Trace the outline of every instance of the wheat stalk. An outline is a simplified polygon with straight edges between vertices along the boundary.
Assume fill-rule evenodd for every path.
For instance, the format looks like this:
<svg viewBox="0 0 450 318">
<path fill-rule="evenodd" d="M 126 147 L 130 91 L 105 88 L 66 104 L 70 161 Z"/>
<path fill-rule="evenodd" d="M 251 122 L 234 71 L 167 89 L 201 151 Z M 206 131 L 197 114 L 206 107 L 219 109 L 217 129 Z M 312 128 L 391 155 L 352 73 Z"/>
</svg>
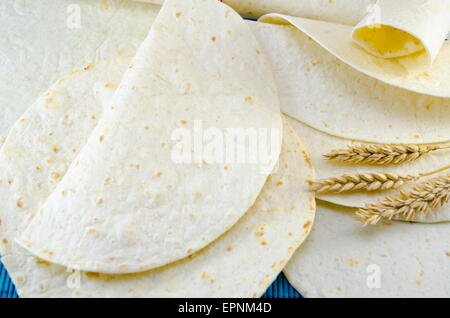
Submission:
<svg viewBox="0 0 450 318">
<path fill-rule="evenodd" d="M 415 176 L 411 175 L 404 176 L 392 173 L 363 173 L 361 174 L 354 174 L 352 175 L 348 174 L 338 177 L 333 177 L 319 180 L 311 181 L 310 182 L 311 189 L 318 194 L 331 193 L 339 193 L 362 190 L 367 191 L 374 191 L 395 189 L 410 181 L 416 180 L 422 176 L 420 175 Z"/>
<path fill-rule="evenodd" d="M 372 224 L 376 224 L 383 218 L 391 220 L 393 218 L 403 216 L 406 220 L 410 220 L 418 214 L 428 214 L 433 209 L 439 208 L 450 201 L 450 173 L 449 175 L 436 177 L 426 182 L 420 183 L 414 187 L 411 191 L 407 192 L 400 191 L 396 196 L 388 197 L 381 201 L 375 204 L 369 204 L 363 209 L 359 209 L 356 214 L 365 225 Z"/>
<path fill-rule="evenodd" d="M 387 165 L 398 164 L 406 162 L 410 162 L 416 160 L 432 151 L 450 148 L 449 145 L 442 146 L 434 145 L 419 145 L 401 144 L 395 145 L 361 144 L 359 145 L 351 145 L 344 149 L 333 150 L 324 156 L 326 159 L 350 163 L 359 164 Z"/>
</svg>

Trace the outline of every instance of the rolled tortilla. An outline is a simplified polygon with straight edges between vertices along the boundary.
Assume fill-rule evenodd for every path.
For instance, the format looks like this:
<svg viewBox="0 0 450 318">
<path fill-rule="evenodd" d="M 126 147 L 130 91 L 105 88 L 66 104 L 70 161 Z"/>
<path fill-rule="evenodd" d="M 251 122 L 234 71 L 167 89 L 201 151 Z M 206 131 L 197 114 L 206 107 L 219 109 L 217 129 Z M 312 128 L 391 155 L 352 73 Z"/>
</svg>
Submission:
<svg viewBox="0 0 450 318">
<path fill-rule="evenodd" d="M 450 29 L 450 2 L 445 0 L 431 0 L 427 1 L 417 0 L 378 0 L 376 4 L 371 11 L 353 30 L 353 39 L 370 53 L 385 58 L 395 58 L 408 69 L 416 71 L 423 71 L 428 69 L 436 58 Z"/>
<path fill-rule="evenodd" d="M 450 140 L 450 132 L 448 128 L 448 119 L 450 115 L 449 99 L 429 96 L 412 92 L 383 83 L 358 71 L 341 61 L 303 33 L 293 27 L 249 22 L 271 63 L 278 87 L 283 112 L 321 131 L 340 137 L 370 142 L 395 144 L 400 143 L 410 143 L 414 144 L 446 142 Z M 323 32 L 331 42 L 331 38 L 337 29 L 330 24 Z M 361 61 L 377 59 L 356 48 L 361 54 Z M 312 31 L 315 22 L 309 19 Z M 446 84 L 450 85 L 450 79 Z"/>
<path fill-rule="evenodd" d="M 4 141 L 10 128 L 30 105 L 58 79 L 76 68 L 93 61 L 101 61 L 117 57 L 126 57 L 133 56 L 147 34 L 159 8 L 132 1 L 109 0 L 105 6 L 106 1 L 63 0 L 53 1 L 27 1 L 1 0 L 0 17 L 3 26 L 0 31 L 0 84 L 0 146 Z M 79 39 L 83 39 L 81 46 Z"/>
<path fill-rule="evenodd" d="M 360 164 L 356 165 L 326 160 L 323 156 L 333 150 L 346 148 L 350 145 L 359 144 L 365 144 L 360 141 L 348 140 L 323 133 L 304 124 L 294 119 L 288 118 L 289 122 L 298 135 L 304 140 L 304 144 L 310 154 L 313 164 L 317 171 L 316 175 L 317 179 L 322 179 L 341 176 L 345 174 L 372 173 L 392 173 L 400 175 L 416 175 L 440 169 L 450 164 L 450 149 L 444 149 L 429 153 L 415 161 L 405 163 L 398 165 L 384 166 L 364 165 Z M 362 191 L 357 192 L 334 194 L 319 194 L 317 197 L 321 200 L 344 206 L 362 208 L 369 203 L 374 203 L 385 198 L 396 194 L 400 191 L 406 191 L 415 185 L 414 181 L 395 190 L 367 192 Z M 435 210 L 431 213 L 427 214 L 417 214 L 410 221 L 428 223 L 433 223 L 450 221 L 450 210 L 448 206 L 444 206 Z M 421 182 L 433 177 L 449 174 L 450 169 L 439 174 L 433 175 L 427 178 L 420 179 Z"/>
<path fill-rule="evenodd" d="M 82 270 L 109 273 L 135 273 L 158 267 L 191 255 L 216 239 L 236 223 L 253 204 L 278 159 L 280 151 L 282 130 L 278 96 L 270 66 L 251 31 L 241 18 L 227 6 L 214 0 L 173 0 L 166 1 L 149 34 L 137 53 L 116 92 L 107 115 L 102 118 L 75 162 L 20 238 L 20 243 L 34 254 L 48 261 L 66 266 L 77 266 Z M 197 141 L 199 131 L 198 124 L 205 131 L 213 130 L 227 141 L 236 137 L 235 127 L 246 133 L 265 131 L 271 144 L 257 151 L 257 160 L 247 157 L 243 160 L 231 157 L 203 157 Z M 245 154 L 252 153 L 251 141 L 236 146 Z M 174 145 L 184 147 L 184 154 L 174 153 Z M 189 157 L 193 150 L 195 157 Z"/>
<path fill-rule="evenodd" d="M 348 25 L 352 27 L 356 25 L 351 36 L 355 42 L 372 54 L 379 57 L 393 59 L 405 67 L 405 71 L 421 72 L 429 69 L 439 52 L 450 29 L 450 3 L 445 0 L 432 0 L 428 1 L 418 0 L 322 0 L 225 0 L 223 1 L 245 16 L 264 19 L 281 18 L 297 26 L 294 18 L 303 18 Z M 146 2 L 161 4 L 163 0 L 140 0 Z M 339 45 L 342 39 L 334 37 L 334 41 Z"/>
<path fill-rule="evenodd" d="M 406 60 L 411 60 L 410 56 L 425 56 L 425 53 L 421 55 L 415 54 L 410 55 L 398 59 L 386 58 L 370 54 L 359 46 L 355 44 L 352 38 L 353 27 L 345 25 L 276 14 L 269 14 L 261 18 L 260 21 L 264 22 L 280 24 L 291 24 L 303 32 L 330 53 L 356 70 L 373 78 L 390 85 L 421 94 L 447 98 L 450 98 L 450 77 L 449 72 L 443 71 L 450 66 L 450 44 L 445 41 L 445 35 L 439 41 L 435 40 L 435 46 L 441 49 L 436 51 L 437 55 L 433 64 L 427 66 L 426 71 L 418 72 L 412 72 L 404 66 Z M 417 58 L 418 68 L 422 66 L 421 60 Z"/>
<path fill-rule="evenodd" d="M 292 0 L 225 0 L 224 2 L 235 8 L 238 12 L 255 17 L 271 13 L 283 14 L 293 17 L 305 18 L 355 26 L 353 33 L 353 39 L 370 53 L 385 58 L 395 58 L 410 71 L 423 71 L 429 68 L 437 56 L 450 29 L 450 3 L 445 0 L 379 0 L 375 1 L 365 0 L 360 1 L 346 0 L 302 0 L 298 1 Z M 339 38 L 334 40 L 339 43 Z"/>
<path fill-rule="evenodd" d="M 408 297 L 447 297 L 450 292 L 450 284 L 448 280 L 448 273 L 450 254 L 450 243 L 449 239 L 450 223 L 428 224 L 420 224 L 401 222 L 384 223 L 373 227 L 363 227 L 351 214 L 352 210 L 326 204 L 319 203 L 314 230 L 304 244 L 300 247 L 286 267 L 284 272 L 291 284 L 305 297 L 394 297 L 399 298 Z"/>
</svg>

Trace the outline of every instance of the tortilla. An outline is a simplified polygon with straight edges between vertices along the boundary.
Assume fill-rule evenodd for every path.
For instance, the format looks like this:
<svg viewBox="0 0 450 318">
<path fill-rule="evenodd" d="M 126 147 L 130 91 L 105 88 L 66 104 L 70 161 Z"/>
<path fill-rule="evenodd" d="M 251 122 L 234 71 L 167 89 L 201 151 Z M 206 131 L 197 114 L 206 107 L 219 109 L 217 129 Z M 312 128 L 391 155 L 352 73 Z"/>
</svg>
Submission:
<svg viewBox="0 0 450 318">
<path fill-rule="evenodd" d="M 345 174 L 372 173 L 392 173 L 400 175 L 417 175 L 421 173 L 430 172 L 447 166 L 450 162 L 450 148 L 432 152 L 415 161 L 403 163 L 399 165 L 383 166 L 349 164 L 326 160 L 323 156 L 333 150 L 339 149 L 343 149 L 353 144 L 364 144 L 363 142 L 344 139 L 323 133 L 304 124 L 292 118 L 288 118 L 289 122 L 298 135 L 304 140 L 304 144 L 310 155 L 314 166 L 317 171 L 316 179 L 323 179 L 331 177 L 338 177 Z M 363 208 L 368 203 L 374 203 L 385 198 L 387 196 L 391 196 L 401 191 L 406 191 L 417 183 L 411 182 L 396 190 L 369 192 L 355 192 L 336 194 L 321 194 L 317 195 L 318 198 L 325 201 L 345 206 Z M 411 221 L 428 223 L 432 223 L 450 221 L 450 209 L 444 206 L 426 215 L 420 214 L 416 215 Z M 426 178 L 420 179 L 421 182 L 440 175 L 441 174 L 437 174 Z M 448 170 L 441 173 L 443 175 L 448 174 Z"/>
<path fill-rule="evenodd" d="M 271 63 L 278 87 L 283 112 L 321 131 L 340 137 L 371 142 L 395 144 L 400 143 L 410 143 L 414 144 L 446 142 L 450 140 L 450 131 L 447 126 L 450 115 L 449 99 L 433 97 L 415 93 L 386 84 L 359 72 L 330 54 L 314 41 L 310 40 L 307 35 L 292 27 L 267 24 L 260 25 L 252 21 L 253 29 Z M 372 57 L 360 50 L 367 57 Z M 331 36 L 334 29 L 330 28 Z"/>
<path fill-rule="evenodd" d="M 432 0 L 428 1 L 418 0 L 377 0 L 376 9 L 366 16 L 355 28 L 353 32 L 353 39 L 370 53 L 385 58 L 395 58 L 408 69 L 415 71 L 427 70 L 436 58 L 450 30 L 450 2 L 445 0 Z"/>
<path fill-rule="evenodd" d="M 268 180 L 255 204 L 235 226 L 217 240 L 203 250 L 176 263 L 150 271 L 136 274 L 112 275 L 94 273 L 74 272 L 61 266 L 54 265 L 29 255 L 9 254 L 1 259 L 10 274 L 21 297 L 201 297 L 257 297 L 261 296 L 283 268 L 293 253 L 309 233 L 314 219 L 315 203 L 313 194 L 307 190 L 306 180 L 313 177 L 314 173 L 308 157 L 299 140 L 289 125 L 285 121 L 283 147 L 278 167 Z"/>
<path fill-rule="evenodd" d="M 361 227 L 361 223 L 353 219 L 350 209 L 319 203 L 315 226 L 307 240 L 298 250 L 284 271 L 290 283 L 305 297 L 417 297 L 447 297 L 450 292 L 450 284 L 448 278 L 448 272 L 450 257 L 450 223 L 430 224 L 418 224 L 402 222 L 387 223 L 372 227 Z"/>
<path fill-rule="evenodd" d="M 104 0 L 100 1 L 82 0 L 28 1 L 2 0 L 0 4 L 0 18 L 2 25 L 0 32 L 0 80 L 2 84 L 0 88 L 0 146 L 3 142 L 10 128 L 28 107 L 59 78 L 76 68 L 93 61 L 102 61 L 117 57 L 133 56 L 147 34 L 159 7 L 147 5 L 127 0 Z"/>
<path fill-rule="evenodd" d="M 242 15 L 253 18 L 258 18 L 264 14 L 273 13 L 280 13 L 314 19 L 318 19 L 326 21 L 352 25 L 358 24 L 368 12 L 370 5 L 377 0 L 335 0 L 331 1 L 327 0 L 223 0 L 223 2 L 230 6 Z M 136 1 L 158 4 L 162 4 L 165 0 L 138 0 Z"/>
<path fill-rule="evenodd" d="M 125 74 L 111 102 L 108 114 L 103 117 L 74 163 L 19 239 L 20 244 L 37 256 L 53 263 L 71 267 L 76 265 L 82 270 L 106 273 L 128 273 L 141 272 L 173 262 L 193 254 L 213 241 L 234 225 L 253 204 L 277 161 L 280 153 L 282 130 L 278 96 L 271 69 L 258 43 L 248 27 L 238 15 L 225 5 L 214 0 L 173 0 L 166 1 L 151 30 Z M 259 142 L 271 143 L 257 152 L 258 156 L 254 163 L 251 156 L 244 158 L 211 158 L 200 153 L 200 158 L 178 158 L 173 149 L 181 145 L 196 157 L 200 147 L 188 143 L 197 132 L 199 123 L 204 131 L 213 130 L 227 141 L 240 135 L 233 128 L 238 128 L 245 132 L 267 133 Z M 252 141 L 237 144 L 237 151 L 253 154 Z"/>
<path fill-rule="evenodd" d="M 447 69 L 450 64 L 449 59 L 450 45 L 446 44 L 446 54 L 439 54 L 450 28 L 450 3 L 445 0 L 433 0 L 429 1 L 417 0 L 358 0 L 318 0 L 314 1 L 306 0 L 297 1 L 287 0 L 225 0 L 223 1 L 244 15 L 256 18 L 261 17 L 259 21 L 283 24 L 292 24 L 310 36 L 337 57 L 361 72 L 392 85 L 425 94 L 441 97 L 450 97 L 450 76 L 442 67 L 431 67 L 436 58 L 440 59 L 440 64 L 445 63 Z M 164 1 L 146 0 L 145 2 L 160 4 Z"/>
<path fill-rule="evenodd" d="M 102 112 L 103 106 L 96 97 L 95 87 L 101 83 L 112 87 L 111 80 L 117 82 L 127 67 L 130 59 L 121 59 L 114 62 L 91 63 L 81 69 L 73 71 L 68 75 L 59 80 L 53 85 L 25 112 L 12 128 L 5 143 L 0 151 L 0 198 L 2 205 L 0 212 L 0 255 L 17 252 L 13 241 L 22 231 L 62 178 L 71 163 L 85 144 L 90 134 L 96 126 Z"/>
<path fill-rule="evenodd" d="M 379 57 L 368 53 L 363 49 L 355 44 L 352 38 L 353 27 L 345 25 L 276 14 L 270 14 L 262 17 L 259 21 L 280 24 L 291 24 L 313 39 L 326 50 L 333 55 L 356 70 L 384 83 L 410 91 L 433 96 L 446 98 L 450 97 L 450 73 L 443 71 L 450 66 L 450 45 L 448 42 L 444 43 L 445 36 L 438 41 L 433 36 L 433 42 L 435 47 L 442 47 L 432 65 L 422 72 L 412 72 L 405 67 L 406 61 L 410 60 L 412 66 L 413 59 L 406 58 L 396 59 Z"/>
</svg>

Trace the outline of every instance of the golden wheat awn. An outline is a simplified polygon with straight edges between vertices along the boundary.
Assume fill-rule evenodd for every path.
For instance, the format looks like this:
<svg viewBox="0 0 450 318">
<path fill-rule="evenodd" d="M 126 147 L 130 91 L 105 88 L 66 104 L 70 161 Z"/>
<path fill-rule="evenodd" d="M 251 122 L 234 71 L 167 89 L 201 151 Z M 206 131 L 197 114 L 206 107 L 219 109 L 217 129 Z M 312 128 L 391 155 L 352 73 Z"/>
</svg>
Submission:
<svg viewBox="0 0 450 318">
<path fill-rule="evenodd" d="M 403 144 L 395 145 L 361 144 L 359 145 L 351 145 L 344 149 L 333 150 L 324 156 L 326 159 L 350 163 L 361 164 L 386 165 L 399 164 L 416 160 L 432 151 L 450 148 L 450 145 L 415 145 Z"/>
<path fill-rule="evenodd" d="M 365 225 L 372 224 L 377 224 L 382 218 L 390 220 L 394 218 L 403 217 L 407 220 L 411 220 L 418 214 L 428 214 L 432 210 L 441 207 L 450 201 L 450 174 L 448 175 L 436 177 L 426 182 L 420 183 L 414 187 L 411 191 L 407 192 L 400 191 L 396 196 L 388 197 L 377 203 L 373 204 L 369 204 L 363 209 L 359 209 L 356 214 Z"/>
<path fill-rule="evenodd" d="M 364 173 L 360 174 L 354 174 L 352 175 L 348 174 L 338 177 L 333 177 L 309 182 L 312 190 L 319 194 L 330 193 L 339 193 L 362 190 L 363 191 L 375 191 L 395 189 L 403 185 L 407 182 L 420 178 L 420 175 L 415 176 L 409 175 L 404 176 L 392 173 Z"/>
</svg>

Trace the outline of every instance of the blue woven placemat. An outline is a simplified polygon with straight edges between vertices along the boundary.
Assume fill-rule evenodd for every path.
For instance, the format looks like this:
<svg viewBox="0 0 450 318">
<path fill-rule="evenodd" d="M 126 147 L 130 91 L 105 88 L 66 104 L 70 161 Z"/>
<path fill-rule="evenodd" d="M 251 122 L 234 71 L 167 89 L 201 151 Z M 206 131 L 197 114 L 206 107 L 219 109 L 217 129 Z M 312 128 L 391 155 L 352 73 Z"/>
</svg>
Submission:
<svg viewBox="0 0 450 318">
<path fill-rule="evenodd" d="M 267 291 L 263 296 L 263 298 L 301 298 L 300 294 L 291 286 L 283 274 L 280 274 L 276 281 L 271 285 Z M 17 292 L 13 284 L 2 263 L 0 261 L 0 298 L 18 298 Z"/>
</svg>

